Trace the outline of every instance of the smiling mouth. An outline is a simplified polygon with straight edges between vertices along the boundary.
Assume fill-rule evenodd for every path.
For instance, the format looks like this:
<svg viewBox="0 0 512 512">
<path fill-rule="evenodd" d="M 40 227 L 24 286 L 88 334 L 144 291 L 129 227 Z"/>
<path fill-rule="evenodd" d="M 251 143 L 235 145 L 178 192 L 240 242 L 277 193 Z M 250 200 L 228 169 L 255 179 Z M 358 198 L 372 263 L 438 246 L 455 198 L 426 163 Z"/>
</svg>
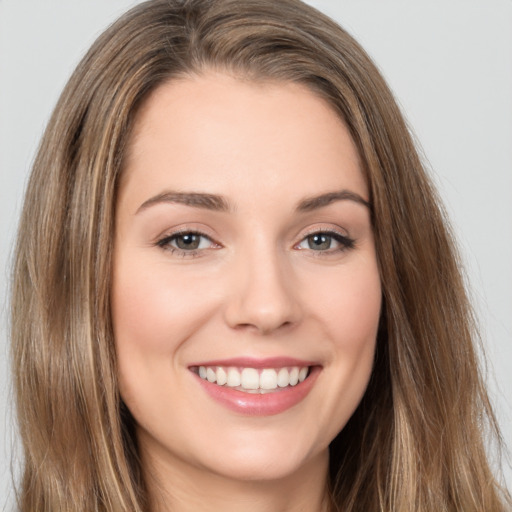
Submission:
<svg viewBox="0 0 512 512">
<path fill-rule="evenodd" d="M 307 379 L 310 373 L 310 366 L 296 366 L 276 368 L 267 368 L 259 369 L 248 367 L 204 366 L 198 366 L 189 368 L 202 379 L 216 385 L 247 393 L 258 394 L 262 394 L 275 392 L 291 388 Z"/>
</svg>

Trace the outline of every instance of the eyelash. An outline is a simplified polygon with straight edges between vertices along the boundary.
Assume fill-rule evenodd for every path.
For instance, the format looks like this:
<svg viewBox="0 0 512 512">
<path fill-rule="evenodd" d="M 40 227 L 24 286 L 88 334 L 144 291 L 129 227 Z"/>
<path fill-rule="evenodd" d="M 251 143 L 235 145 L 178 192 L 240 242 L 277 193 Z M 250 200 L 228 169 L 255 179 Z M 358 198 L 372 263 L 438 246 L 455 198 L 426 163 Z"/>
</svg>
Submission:
<svg viewBox="0 0 512 512">
<path fill-rule="evenodd" d="M 356 240 L 334 230 L 324 230 L 320 229 L 318 230 L 314 230 L 306 234 L 299 243 L 294 246 L 296 247 L 305 242 L 307 239 L 316 235 L 324 236 L 330 238 L 339 244 L 340 244 L 340 247 L 334 249 L 330 248 L 326 250 L 319 250 L 309 249 L 316 257 L 324 257 L 329 255 L 336 254 L 352 249 L 355 247 Z"/>
<path fill-rule="evenodd" d="M 164 237 L 156 242 L 156 245 L 164 250 L 169 251 L 173 254 L 176 254 L 183 257 L 193 257 L 198 256 L 200 252 L 205 249 L 184 250 L 177 247 L 172 246 L 170 243 L 180 237 L 183 237 L 187 235 L 191 236 L 195 236 L 207 239 L 212 245 L 216 245 L 220 248 L 220 245 L 215 243 L 208 235 L 199 231 L 189 230 L 180 230 Z"/>
<path fill-rule="evenodd" d="M 343 252 L 354 248 L 357 241 L 334 230 L 319 230 L 315 230 L 305 234 L 299 243 L 294 245 L 294 248 L 298 248 L 299 245 L 303 243 L 309 238 L 318 235 L 324 236 L 332 239 L 341 246 L 334 249 L 321 250 L 307 249 L 317 257 L 322 257 Z M 182 230 L 166 236 L 156 242 L 156 245 L 162 249 L 178 255 L 182 257 L 197 257 L 206 248 L 185 250 L 172 246 L 171 243 L 178 238 L 187 235 L 200 237 L 208 240 L 210 244 L 222 247 L 215 242 L 207 235 L 199 231 L 189 230 Z M 300 251 L 305 249 L 296 249 Z"/>
</svg>

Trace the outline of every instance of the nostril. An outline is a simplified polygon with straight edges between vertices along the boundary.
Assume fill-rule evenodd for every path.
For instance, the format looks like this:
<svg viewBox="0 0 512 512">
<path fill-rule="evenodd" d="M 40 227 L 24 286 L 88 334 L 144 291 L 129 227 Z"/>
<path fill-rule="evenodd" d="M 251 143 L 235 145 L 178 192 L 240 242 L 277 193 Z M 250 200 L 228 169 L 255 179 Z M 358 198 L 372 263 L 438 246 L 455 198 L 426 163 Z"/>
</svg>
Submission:
<svg viewBox="0 0 512 512">
<path fill-rule="evenodd" d="M 253 323 L 242 323 L 232 326 L 233 329 L 240 331 L 253 331 L 258 332 L 262 334 L 267 334 L 272 333 L 278 330 L 283 330 L 289 328 L 293 325 L 293 322 L 287 320 L 281 323 L 276 322 L 274 323 L 268 322 L 268 323 L 261 321 Z"/>
</svg>

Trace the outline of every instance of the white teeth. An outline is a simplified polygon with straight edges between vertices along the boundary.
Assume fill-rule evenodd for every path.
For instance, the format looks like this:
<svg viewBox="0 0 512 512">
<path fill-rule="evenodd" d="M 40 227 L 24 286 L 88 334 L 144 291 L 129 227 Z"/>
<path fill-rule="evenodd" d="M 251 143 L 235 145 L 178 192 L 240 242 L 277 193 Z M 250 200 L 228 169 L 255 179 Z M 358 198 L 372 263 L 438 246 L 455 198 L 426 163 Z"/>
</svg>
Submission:
<svg viewBox="0 0 512 512">
<path fill-rule="evenodd" d="M 286 368 L 281 368 L 278 373 L 277 376 L 277 383 L 279 387 L 285 387 L 289 386 L 290 382 L 290 378 L 288 369 Z"/>
<path fill-rule="evenodd" d="M 209 382 L 215 382 L 216 380 L 216 373 L 212 368 L 208 367 L 206 371 L 206 377 Z"/>
<path fill-rule="evenodd" d="M 199 366 L 198 371 L 199 377 L 210 382 L 222 386 L 224 385 L 231 388 L 235 388 L 241 391 L 261 393 L 296 385 L 306 379 L 309 371 L 309 367 L 269 368 L 260 370 L 253 368 L 247 368 L 239 369 L 235 367 L 215 367 Z"/>
<path fill-rule="evenodd" d="M 227 386 L 230 387 L 237 387 L 241 385 L 241 376 L 238 370 L 234 368 L 229 368 L 227 374 Z"/>
<path fill-rule="evenodd" d="M 297 367 L 293 367 L 290 372 L 290 384 L 291 386 L 295 386 L 298 382 L 299 370 Z"/>
<path fill-rule="evenodd" d="M 221 367 L 218 367 L 216 371 L 216 381 L 218 385 L 222 385 L 226 384 L 227 380 L 227 374 L 225 370 Z"/>
<path fill-rule="evenodd" d="M 266 390 L 277 389 L 277 372 L 273 369 L 264 369 L 261 373 L 259 377 L 259 387 Z"/>
<path fill-rule="evenodd" d="M 251 390 L 255 390 L 259 388 L 259 379 L 258 370 L 251 368 L 244 368 L 241 375 L 241 385 L 244 389 Z"/>
</svg>

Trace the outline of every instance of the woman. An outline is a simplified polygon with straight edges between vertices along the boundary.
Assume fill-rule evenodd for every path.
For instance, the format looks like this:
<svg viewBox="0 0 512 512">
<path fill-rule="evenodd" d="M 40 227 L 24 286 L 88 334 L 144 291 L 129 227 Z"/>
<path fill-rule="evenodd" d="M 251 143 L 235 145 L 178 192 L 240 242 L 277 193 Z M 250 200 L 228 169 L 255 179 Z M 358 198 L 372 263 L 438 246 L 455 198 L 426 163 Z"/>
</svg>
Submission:
<svg viewBox="0 0 512 512">
<path fill-rule="evenodd" d="M 261 2 L 148 1 L 129 12 L 98 39 L 69 82 L 46 131 L 27 192 L 17 248 L 12 321 L 18 415 L 26 462 L 20 497 L 21 510 L 195 510 L 200 509 L 293 510 L 505 510 L 505 497 L 490 472 L 482 440 L 482 421 L 497 430 L 475 359 L 471 318 L 453 246 L 434 193 L 389 90 L 364 51 L 333 22 L 298 1 Z"/>
</svg>

